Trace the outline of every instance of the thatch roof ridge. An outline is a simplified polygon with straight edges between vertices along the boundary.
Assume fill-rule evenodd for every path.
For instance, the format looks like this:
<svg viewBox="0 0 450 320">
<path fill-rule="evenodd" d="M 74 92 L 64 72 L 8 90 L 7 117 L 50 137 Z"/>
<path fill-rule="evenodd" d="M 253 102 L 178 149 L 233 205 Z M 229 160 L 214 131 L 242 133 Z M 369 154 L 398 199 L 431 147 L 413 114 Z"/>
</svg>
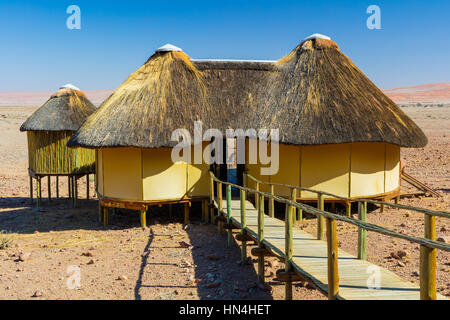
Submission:
<svg viewBox="0 0 450 320">
<path fill-rule="evenodd" d="M 356 142 L 385 142 L 406 147 L 421 147 L 427 144 L 426 137 L 417 125 L 343 54 L 335 42 L 324 37 L 314 36 L 303 41 L 287 56 L 277 61 L 251 61 L 191 59 L 181 51 L 167 51 L 157 52 L 140 68 L 136 71 L 110 96 L 69 141 L 69 146 L 80 146 L 92 148 L 130 146 L 146 148 L 167 147 L 176 144 L 171 140 L 171 132 L 178 128 L 186 128 L 192 133 L 193 120 L 202 120 L 205 127 L 223 130 L 227 128 L 255 129 L 266 128 L 280 129 L 280 142 L 285 144 L 310 145 Z"/>
<path fill-rule="evenodd" d="M 67 88 L 62 88 L 56 92 L 20 126 L 20 131 L 75 131 L 79 129 L 82 124 L 96 109 L 83 92 L 79 90 L 75 90 Z"/>
</svg>

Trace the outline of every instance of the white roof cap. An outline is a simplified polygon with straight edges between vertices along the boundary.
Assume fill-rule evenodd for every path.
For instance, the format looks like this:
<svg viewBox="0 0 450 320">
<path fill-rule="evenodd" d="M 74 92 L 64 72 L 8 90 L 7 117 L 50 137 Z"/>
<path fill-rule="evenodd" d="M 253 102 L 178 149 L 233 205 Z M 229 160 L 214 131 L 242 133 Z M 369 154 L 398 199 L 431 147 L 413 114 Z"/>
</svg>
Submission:
<svg viewBox="0 0 450 320">
<path fill-rule="evenodd" d="M 168 43 L 168 44 L 165 45 L 155 50 L 155 52 L 160 52 L 177 51 L 182 51 L 182 49 L 173 45 Z"/>
<path fill-rule="evenodd" d="M 69 89 L 76 90 L 80 91 L 81 90 L 77 87 L 69 83 L 67 84 L 66 84 L 60 87 L 59 89 Z"/>
<path fill-rule="evenodd" d="M 305 41 L 315 39 L 322 39 L 331 40 L 331 38 L 325 35 L 319 34 L 320 33 L 317 33 L 313 34 L 307 37 L 302 41 Z"/>
</svg>

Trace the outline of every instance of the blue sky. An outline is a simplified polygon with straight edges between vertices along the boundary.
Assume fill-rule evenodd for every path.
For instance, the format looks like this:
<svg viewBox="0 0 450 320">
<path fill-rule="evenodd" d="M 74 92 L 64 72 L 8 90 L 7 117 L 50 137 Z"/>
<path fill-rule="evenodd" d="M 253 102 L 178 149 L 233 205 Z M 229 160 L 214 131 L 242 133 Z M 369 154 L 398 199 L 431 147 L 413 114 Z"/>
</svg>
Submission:
<svg viewBox="0 0 450 320">
<path fill-rule="evenodd" d="M 62 84 L 70 82 L 84 90 L 105 89 L 115 89 L 131 73 L 144 63 L 157 47 L 169 42 L 182 48 L 192 58 L 267 59 L 276 60 L 287 54 L 309 34 L 318 33 L 329 35 L 366 75 L 381 88 L 388 88 L 438 82 L 450 82 L 450 0 L 406 1 L 401 0 L 379 1 L 202 1 L 79 1 L 9 1 L 0 0 L 0 91 L 53 91 Z M 366 26 L 367 15 L 366 10 L 371 3 L 381 7 L 381 30 L 369 30 Z M 75 4 L 81 8 L 81 30 L 70 30 L 66 28 L 67 6 Z"/>
</svg>

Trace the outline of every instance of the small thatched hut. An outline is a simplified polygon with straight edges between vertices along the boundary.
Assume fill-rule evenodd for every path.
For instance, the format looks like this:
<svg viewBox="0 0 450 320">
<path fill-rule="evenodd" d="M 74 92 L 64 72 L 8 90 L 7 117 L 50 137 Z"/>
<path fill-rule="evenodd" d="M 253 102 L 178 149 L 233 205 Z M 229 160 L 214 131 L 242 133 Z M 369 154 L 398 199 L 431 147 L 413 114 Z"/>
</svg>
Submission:
<svg viewBox="0 0 450 320">
<path fill-rule="evenodd" d="M 69 197 L 73 198 L 75 205 L 77 196 L 77 179 L 85 175 L 87 176 L 87 186 L 89 191 L 89 174 L 95 173 L 95 152 L 86 148 L 73 149 L 67 148 L 67 142 L 88 116 L 95 112 L 95 107 L 80 90 L 69 84 L 62 87 L 43 105 L 30 116 L 20 127 L 20 131 L 27 131 L 29 162 L 30 188 L 31 202 L 33 198 L 33 178 L 37 180 L 37 195 L 38 207 L 41 203 L 41 178 L 48 176 L 48 189 L 49 201 L 51 197 L 51 176 L 56 176 L 56 193 L 59 198 L 59 176 L 67 176 L 69 181 Z"/>
<path fill-rule="evenodd" d="M 336 43 L 322 36 L 315 35 L 305 40 L 287 56 L 277 61 L 192 60 L 178 48 L 169 45 L 161 48 L 139 69 L 131 75 L 101 106 L 69 141 L 68 146 L 94 148 L 98 150 L 97 166 L 98 190 L 102 206 L 140 208 L 143 218 L 148 205 L 175 202 L 189 202 L 195 199 L 208 199 L 208 164 L 193 165 L 182 162 L 172 163 L 169 150 L 174 144 L 171 137 L 172 130 L 185 127 L 193 136 L 193 120 L 202 120 L 204 128 L 217 128 L 223 132 L 227 129 L 279 129 L 280 166 L 278 172 L 262 177 L 258 170 L 264 165 L 247 163 L 245 169 L 254 176 L 262 180 L 316 189 L 348 197 L 394 197 L 398 195 L 400 184 L 400 147 L 421 147 L 428 142 L 422 131 L 340 51 Z M 310 201 L 314 195 L 303 192 L 297 195 L 299 201 Z M 286 196 L 290 195 L 280 188 L 275 193 Z"/>
</svg>

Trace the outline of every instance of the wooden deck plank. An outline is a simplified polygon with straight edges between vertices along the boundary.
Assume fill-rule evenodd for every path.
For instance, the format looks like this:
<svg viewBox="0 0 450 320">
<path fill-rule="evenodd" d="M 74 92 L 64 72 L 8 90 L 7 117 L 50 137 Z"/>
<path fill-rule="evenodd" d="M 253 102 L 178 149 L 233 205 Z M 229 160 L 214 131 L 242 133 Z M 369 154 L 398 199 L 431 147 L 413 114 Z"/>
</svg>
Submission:
<svg viewBox="0 0 450 320">
<path fill-rule="evenodd" d="M 400 300 L 411 299 L 420 300 L 420 290 L 418 286 L 400 278 L 395 273 L 364 260 L 360 260 L 356 257 L 344 251 L 339 249 L 338 258 L 339 282 L 339 299 Z M 327 240 L 318 240 L 312 235 L 298 229 L 293 229 L 293 266 L 296 271 L 309 279 L 326 293 L 328 288 L 327 261 Z M 282 259 L 284 258 L 285 234 L 285 226 L 284 221 L 264 215 L 264 231 L 265 237 L 264 244 Z M 257 211 L 250 201 L 246 201 L 246 229 L 249 235 L 257 239 Z M 232 222 L 240 228 L 240 199 L 233 199 L 231 204 L 232 210 Z M 369 288 L 368 281 L 374 271 L 379 274 L 380 288 Z M 223 199 L 223 212 L 227 211 L 227 203 Z M 446 299 L 446 298 L 438 294 L 438 299 Z M 217 198 L 215 204 L 217 208 Z"/>
</svg>

